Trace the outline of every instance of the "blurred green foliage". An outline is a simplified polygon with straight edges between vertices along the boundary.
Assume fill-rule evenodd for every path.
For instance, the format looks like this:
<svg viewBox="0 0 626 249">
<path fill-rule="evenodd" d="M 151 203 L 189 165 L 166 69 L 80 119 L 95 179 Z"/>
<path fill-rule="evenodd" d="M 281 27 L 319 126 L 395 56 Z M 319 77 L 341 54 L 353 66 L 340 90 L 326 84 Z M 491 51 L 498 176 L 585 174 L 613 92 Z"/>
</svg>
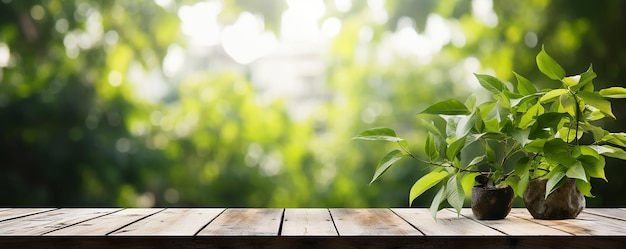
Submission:
<svg viewBox="0 0 626 249">
<path fill-rule="evenodd" d="M 626 3 L 617 0 L 596 2 L 556 0 L 508 1 L 351 1 L 350 11 L 342 11 L 341 1 L 326 1 L 324 18 L 336 17 L 341 20 L 341 31 L 330 40 L 322 58 L 324 65 L 322 85 L 330 94 L 304 118 L 294 119 L 288 110 L 294 100 L 286 97 L 265 99 L 253 82 L 251 65 L 229 66 L 228 58 L 205 57 L 202 64 L 176 75 L 165 74 L 164 59 L 172 49 L 193 47 L 181 30 L 180 6 L 191 5 L 196 1 L 183 1 L 1 0 L 0 5 L 0 206 L 206 206 L 287 207 L 362 207 L 405 206 L 408 188 L 423 172 L 420 165 L 404 164 L 372 186 L 367 185 L 383 150 L 377 145 L 355 142 L 350 139 L 364 128 L 390 124 L 409 141 L 422 141 L 425 131 L 416 124 L 415 113 L 437 100 L 453 97 L 464 98 L 480 89 L 471 85 L 472 72 L 489 73 L 508 81 L 514 81 L 512 70 L 533 79 L 540 74 L 533 61 L 542 43 L 568 71 L 584 71 L 590 62 L 598 75 L 597 84 L 601 87 L 624 84 L 626 76 L 621 70 L 626 63 L 625 34 L 624 30 Z M 281 33 L 281 15 L 288 4 L 283 1 L 244 1 L 222 0 L 221 9 L 218 18 L 222 25 L 233 24 L 243 10 L 264 17 L 264 29 Z M 595 198 L 588 200 L 589 206 L 626 206 L 626 198 L 619 197 L 626 188 L 626 169 L 616 161 L 607 161 L 607 182 L 594 183 Z M 426 35 L 443 31 L 431 23 L 444 23 L 450 37 L 438 43 L 404 43 L 393 40 L 407 27 Z M 617 120 L 605 124 L 611 131 L 623 131 L 626 109 L 623 102 L 616 101 L 614 110 Z M 159 84 L 166 84 L 164 93 L 157 99 L 146 97 Z M 413 203 L 424 207 L 431 197 L 427 193 Z M 412 145 L 413 151 L 421 151 L 418 144 Z M 375 9 L 382 3 L 385 9 Z"/>
</svg>

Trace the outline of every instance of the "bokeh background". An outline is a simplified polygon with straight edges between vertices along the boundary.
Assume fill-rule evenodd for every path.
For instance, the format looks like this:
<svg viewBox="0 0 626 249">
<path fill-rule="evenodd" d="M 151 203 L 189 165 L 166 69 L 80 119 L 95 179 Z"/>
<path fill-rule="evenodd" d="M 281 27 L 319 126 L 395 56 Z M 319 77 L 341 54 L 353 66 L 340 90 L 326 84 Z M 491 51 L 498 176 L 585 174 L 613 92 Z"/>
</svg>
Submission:
<svg viewBox="0 0 626 249">
<path fill-rule="evenodd" d="M 172 206 L 284 207 L 406 207 L 409 188 L 422 173 L 423 166 L 407 160 L 394 166 L 380 181 L 368 186 L 378 161 L 394 144 L 355 141 L 350 138 L 367 128 L 387 125 L 409 141 L 413 151 L 421 154 L 424 134 L 414 114 L 435 101 L 453 97 L 463 100 L 471 94 L 486 97 L 472 73 L 486 73 L 514 83 L 513 70 L 539 84 L 557 84 L 540 75 L 534 59 L 542 45 L 572 75 L 585 71 L 591 63 L 598 76 L 596 86 L 626 86 L 626 1 L 614 0 L 593 1 L 547 0 L 511 1 L 476 0 L 366 1 L 344 0 L 207 0 L 199 1 L 151 0 L 124 1 L 120 0 L 0 0 L 0 206 L 112 206 L 135 207 Z M 609 182 L 593 181 L 595 198 L 588 198 L 588 206 L 626 206 L 626 163 L 608 159 L 606 171 Z M 626 102 L 618 100 L 612 106 L 618 119 L 604 121 L 610 131 L 626 131 Z M 417 199 L 413 206 L 428 206 L 429 193 Z"/>
</svg>

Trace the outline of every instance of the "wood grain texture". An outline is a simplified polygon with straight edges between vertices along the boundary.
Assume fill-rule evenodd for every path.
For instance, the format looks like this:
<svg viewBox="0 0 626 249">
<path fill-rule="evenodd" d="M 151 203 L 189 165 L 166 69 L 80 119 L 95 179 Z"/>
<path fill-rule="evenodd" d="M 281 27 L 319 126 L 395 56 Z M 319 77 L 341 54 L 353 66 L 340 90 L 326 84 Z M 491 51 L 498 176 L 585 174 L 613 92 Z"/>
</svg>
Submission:
<svg viewBox="0 0 626 249">
<path fill-rule="evenodd" d="M 388 209 L 330 209 L 335 225 L 340 236 L 379 235 L 387 236 L 424 235 L 408 223 Z"/>
<path fill-rule="evenodd" d="M 52 210 L 54 210 L 54 208 L 15 208 L 11 209 L 7 209 L 0 212 L 0 221 L 9 220 L 7 219 L 12 219 L 24 216 L 35 214 Z"/>
<path fill-rule="evenodd" d="M 442 210 L 437 214 L 437 220 L 433 219 L 430 210 L 422 208 L 401 208 L 397 209 L 392 209 L 392 211 L 414 226 L 420 231 L 426 235 L 447 236 L 484 236 L 488 235 L 495 236 L 501 236 L 505 234 L 486 226 L 485 226 L 474 220 L 461 216 L 457 215 L 456 211 Z"/>
<path fill-rule="evenodd" d="M 0 222 L 0 234 L 7 235 L 40 235 L 75 224 L 120 210 L 119 208 L 71 208 L 67 209 L 59 209 L 15 219 Z"/>
<path fill-rule="evenodd" d="M 460 218 L 454 211 L 447 209 L 439 212 L 437 221 L 433 220 L 428 210 L 423 208 L 385 209 L 197 209 L 74 209 L 50 210 L 0 221 L 0 249 L 21 248 L 45 248 L 49 249 L 72 248 L 174 248 L 178 249 L 191 248 L 368 248 L 564 248 L 622 248 L 626 243 L 626 221 L 620 219 L 623 209 L 592 209 L 584 211 L 577 219 L 565 220 L 534 220 L 525 208 L 514 208 L 507 219 L 496 221 L 481 221 L 472 219 L 471 209 L 464 209 Z M 0 212 L 28 213 L 34 210 L 14 208 Z M 337 233 L 328 235 L 329 226 L 334 220 Z M 420 229 L 427 236 L 421 236 Z"/>
<path fill-rule="evenodd" d="M 328 209 L 323 209 L 319 208 L 317 209 L 286 209 L 284 215 L 281 235 L 286 236 L 334 236 L 338 235 Z"/>
<path fill-rule="evenodd" d="M 620 208 L 587 208 L 583 210 L 583 212 L 606 217 L 622 220 L 626 221 L 626 209 Z"/>
<path fill-rule="evenodd" d="M 112 236 L 193 236 L 201 229 L 211 221 L 225 209 L 221 208 L 169 208 L 131 224 L 121 229 L 110 234 Z"/>
<path fill-rule="evenodd" d="M 517 216 L 509 214 L 505 219 L 497 220 L 476 220 L 484 225 L 492 228 L 502 232 L 508 235 L 521 235 L 525 236 L 540 235 L 551 235 L 566 236 L 570 234 L 560 230 L 548 227 L 529 221 L 528 218 L 532 218 L 529 214 L 521 215 L 522 217 Z M 475 219 L 471 210 L 472 209 L 463 209 L 460 213 L 464 216 L 473 219 Z"/>
<path fill-rule="evenodd" d="M 203 230 L 198 233 L 199 236 L 275 236 L 279 235 L 279 231 L 282 219 L 283 209 L 270 208 L 256 209 L 245 209 L 237 208 L 235 209 L 227 209 L 212 222 L 206 226 Z"/>
<path fill-rule="evenodd" d="M 70 226 L 45 234 L 48 236 L 70 236 L 74 235 L 81 236 L 103 236 L 108 234 L 155 213 L 164 210 L 159 208 L 132 208 L 130 209 L 126 209 L 90 220 Z"/>
<path fill-rule="evenodd" d="M 608 218 L 583 212 L 575 219 L 557 220 L 547 220 L 533 219 L 528 215 L 528 211 L 525 209 L 517 209 L 512 211 L 512 215 L 520 217 L 521 216 L 533 222 L 544 226 L 560 230 L 570 234 L 582 236 L 586 235 L 601 236 L 626 236 L 626 222 L 612 218 Z"/>
</svg>

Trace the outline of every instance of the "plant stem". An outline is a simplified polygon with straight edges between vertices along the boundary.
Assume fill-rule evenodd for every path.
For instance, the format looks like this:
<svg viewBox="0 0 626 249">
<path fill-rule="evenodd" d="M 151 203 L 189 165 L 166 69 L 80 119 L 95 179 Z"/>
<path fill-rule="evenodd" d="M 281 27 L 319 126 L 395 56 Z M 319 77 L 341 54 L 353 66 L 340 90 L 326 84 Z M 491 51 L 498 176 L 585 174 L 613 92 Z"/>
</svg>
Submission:
<svg viewBox="0 0 626 249">
<path fill-rule="evenodd" d="M 575 123 L 575 142 L 578 146 L 579 144 L 578 133 L 579 127 L 580 109 L 579 102 L 576 96 L 573 92 L 569 91 L 569 92 L 572 96 L 574 100 L 575 106 L 575 115 L 574 119 Z M 568 137 L 569 139 L 569 135 L 568 133 Z M 568 132 L 569 134 L 569 129 Z"/>
</svg>

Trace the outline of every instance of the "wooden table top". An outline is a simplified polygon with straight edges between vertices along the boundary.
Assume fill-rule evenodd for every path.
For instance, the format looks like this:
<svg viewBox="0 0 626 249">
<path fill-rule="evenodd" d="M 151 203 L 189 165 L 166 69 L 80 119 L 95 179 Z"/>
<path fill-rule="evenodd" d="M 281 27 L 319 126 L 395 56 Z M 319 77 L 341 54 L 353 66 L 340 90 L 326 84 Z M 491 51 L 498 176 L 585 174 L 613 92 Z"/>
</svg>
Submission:
<svg viewBox="0 0 626 249">
<path fill-rule="evenodd" d="M 328 208 L 106 208 L 0 208 L 0 248 L 24 248 L 35 247 L 60 248 L 84 247 L 93 248 L 208 248 L 388 248 L 424 246 L 437 247 L 461 246 L 465 248 L 541 248 L 558 247 L 613 248 L 626 246 L 626 208 L 587 208 L 575 219 L 550 221 L 533 219 L 525 208 L 514 208 L 505 220 L 475 220 L 470 209 L 463 209 L 459 217 L 453 210 L 441 210 L 436 221 L 432 218 L 428 209 L 422 208 Z"/>
</svg>

